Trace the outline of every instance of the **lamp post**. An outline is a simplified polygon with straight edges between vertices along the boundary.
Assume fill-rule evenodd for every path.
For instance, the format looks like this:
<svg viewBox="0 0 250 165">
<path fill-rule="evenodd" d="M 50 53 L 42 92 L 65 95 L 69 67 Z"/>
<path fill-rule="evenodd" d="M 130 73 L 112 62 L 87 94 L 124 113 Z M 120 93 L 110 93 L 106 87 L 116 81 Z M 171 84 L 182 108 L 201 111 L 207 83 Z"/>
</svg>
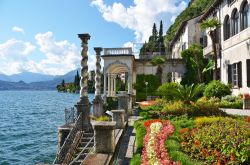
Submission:
<svg viewBox="0 0 250 165">
<path fill-rule="evenodd" d="M 145 82 L 146 88 L 146 101 L 147 99 L 147 90 L 148 82 Z"/>
</svg>

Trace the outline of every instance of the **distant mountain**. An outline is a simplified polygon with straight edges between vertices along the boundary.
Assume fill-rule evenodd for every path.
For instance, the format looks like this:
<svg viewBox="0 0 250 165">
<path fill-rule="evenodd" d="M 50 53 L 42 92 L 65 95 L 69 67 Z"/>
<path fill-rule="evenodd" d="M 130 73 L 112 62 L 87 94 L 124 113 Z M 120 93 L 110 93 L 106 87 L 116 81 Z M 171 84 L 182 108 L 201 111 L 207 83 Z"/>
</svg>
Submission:
<svg viewBox="0 0 250 165">
<path fill-rule="evenodd" d="M 0 74 L 0 80 L 5 81 L 14 82 L 25 81 L 23 82 L 27 83 L 42 81 L 46 81 L 53 80 L 56 76 L 42 74 L 38 73 L 27 72 L 23 72 L 21 73 L 10 75 L 8 75 Z"/>
<path fill-rule="evenodd" d="M 27 83 L 23 81 L 14 82 L 4 81 L 3 82 L 0 78 L 0 90 L 56 90 L 56 86 L 61 83 L 64 78 L 65 82 L 73 82 L 74 80 L 74 78 L 77 72 L 77 70 L 73 70 L 64 75 L 60 76 L 54 76 L 54 78 L 48 81 L 44 81 L 40 79 L 41 81 Z M 80 72 L 78 68 L 79 74 Z M 1 79 L 1 74 L 0 77 Z"/>
</svg>

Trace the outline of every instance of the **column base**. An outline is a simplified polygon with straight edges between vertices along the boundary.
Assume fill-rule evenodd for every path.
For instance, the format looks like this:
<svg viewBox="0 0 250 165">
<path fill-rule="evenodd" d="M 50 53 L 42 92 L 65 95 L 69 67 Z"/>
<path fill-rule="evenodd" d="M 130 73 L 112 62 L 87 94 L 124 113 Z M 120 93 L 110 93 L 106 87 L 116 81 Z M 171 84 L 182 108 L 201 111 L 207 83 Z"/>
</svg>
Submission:
<svg viewBox="0 0 250 165">
<path fill-rule="evenodd" d="M 81 118 L 82 122 L 82 130 L 85 131 L 90 131 L 88 130 L 92 129 L 92 127 L 90 121 L 90 104 L 88 98 L 89 97 L 84 97 L 80 98 L 80 101 L 78 102 L 77 103 L 75 106 L 77 109 L 77 113 L 79 117 L 79 114 L 82 114 Z"/>
<path fill-rule="evenodd" d="M 96 96 L 94 100 L 93 101 L 93 114 L 95 117 L 99 117 L 103 115 L 104 112 L 103 107 L 104 102 L 103 101 L 101 97 L 102 96 Z"/>
</svg>

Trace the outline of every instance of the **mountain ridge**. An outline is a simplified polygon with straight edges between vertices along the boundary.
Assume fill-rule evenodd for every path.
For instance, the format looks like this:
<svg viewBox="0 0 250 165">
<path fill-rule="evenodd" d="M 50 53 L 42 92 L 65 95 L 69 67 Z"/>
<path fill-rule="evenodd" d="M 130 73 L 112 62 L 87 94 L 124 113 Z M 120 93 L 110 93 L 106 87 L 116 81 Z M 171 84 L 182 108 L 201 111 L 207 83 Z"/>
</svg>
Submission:
<svg viewBox="0 0 250 165">
<path fill-rule="evenodd" d="M 54 78 L 50 80 L 46 81 L 28 82 L 30 83 L 25 82 L 22 80 L 21 80 L 17 82 L 13 82 L 0 80 L 0 90 L 56 90 L 56 86 L 62 82 L 63 79 L 66 82 L 73 82 L 74 80 L 74 78 L 77 72 L 77 70 L 79 71 L 80 69 L 76 69 L 76 70 L 71 71 L 65 74 L 66 75 L 58 76 L 54 76 Z"/>
</svg>

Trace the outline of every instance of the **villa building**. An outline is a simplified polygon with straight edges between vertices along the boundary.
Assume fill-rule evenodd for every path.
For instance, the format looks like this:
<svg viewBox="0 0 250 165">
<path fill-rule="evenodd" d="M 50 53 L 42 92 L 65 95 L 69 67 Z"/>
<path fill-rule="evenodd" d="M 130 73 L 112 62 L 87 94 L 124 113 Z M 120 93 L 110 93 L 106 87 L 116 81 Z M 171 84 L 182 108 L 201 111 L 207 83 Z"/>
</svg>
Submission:
<svg viewBox="0 0 250 165">
<path fill-rule="evenodd" d="M 182 22 L 182 23 L 176 34 L 174 38 L 170 44 L 170 48 L 171 52 L 168 57 L 170 59 L 181 59 L 181 52 L 189 48 L 191 45 L 196 44 L 203 44 L 201 39 L 203 39 L 201 31 L 199 26 L 199 22 L 200 16 L 199 16 L 192 19 Z M 184 76 L 180 73 L 176 72 L 172 72 L 171 75 L 173 83 L 174 82 L 181 82 L 181 77 Z"/>
<path fill-rule="evenodd" d="M 212 6 L 207 10 L 201 18 L 200 21 L 206 20 L 214 17 L 218 19 L 221 25 L 220 27 L 216 29 L 216 47 L 218 54 L 217 67 L 219 68 L 221 81 L 233 85 L 233 94 L 237 95 L 238 94 L 243 93 L 250 92 L 250 0 L 216 0 Z M 208 56 L 213 54 L 212 47 L 212 43 L 210 37 L 206 37 L 208 38 L 207 44 L 204 49 L 204 55 Z"/>
</svg>

